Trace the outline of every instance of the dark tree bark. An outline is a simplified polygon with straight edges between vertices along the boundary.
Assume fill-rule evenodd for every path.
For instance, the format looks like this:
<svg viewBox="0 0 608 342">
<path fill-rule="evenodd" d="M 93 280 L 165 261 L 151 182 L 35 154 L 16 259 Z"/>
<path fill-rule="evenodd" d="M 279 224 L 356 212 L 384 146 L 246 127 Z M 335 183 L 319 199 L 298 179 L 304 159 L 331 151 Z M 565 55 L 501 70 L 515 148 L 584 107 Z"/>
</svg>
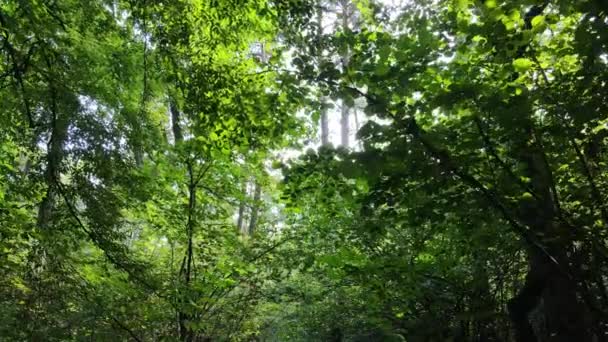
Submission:
<svg viewBox="0 0 608 342">
<path fill-rule="evenodd" d="M 170 109 L 172 129 L 174 140 L 176 144 L 182 141 L 183 141 L 183 136 L 181 128 L 179 121 L 180 121 L 180 114 L 175 99 L 171 98 L 169 103 Z"/>
<path fill-rule="evenodd" d="M 39 206 L 37 222 L 38 226 L 42 228 L 47 228 L 50 222 L 57 195 L 57 183 L 59 180 L 60 168 L 64 154 L 63 147 L 67 137 L 69 121 L 65 113 L 61 109 L 58 102 L 59 98 L 58 90 L 49 78 L 50 100 L 49 108 L 50 120 L 50 138 L 47 145 L 45 179 L 47 190 L 45 195 Z M 64 108 L 66 113 L 69 110 L 77 110 L 77 104 L 73 104 L 73 108 Z M 70 94 L 62 94 L 66 100 L 71 99 Z"/>
<path fill-rule="evenodd" d="M 575 277 L 578 272 L 572 272 L 571 268 L 579 265 L 572 265 L 566 252 L 570 249 L 572 236 L 568 229 L 562 226 L 559 219 L 560 207 L 551 169 L 547 162 L 540 137 L 530 128 L 531 143 L 525 143 L 521 155 L 521 161 L 526 167 L 527 175 L 531 180 L 531 186 L 534 193 L 534 199 L 520 202 L 520 218 L 538 238 L 537 244 L 528 246 L 529 269 L 524 287 L 509 303 L 509 310 L 514 326 L 518 342 L 538 341 L 538 337 L 534 336 L 528 316 L 542 299 L 547 331 L 546 340 L 551 342 L 584 341 L 590 340 L 590 328 L 585 321 L 585 307 L 579 300 Z"/>
<path fill-rule="evenodd" d="M 186 231 L 187 241 L 186 254 L 183 259 L 179 272 L 184 285 L 188 288 L 191 278 L 193 262 L 193 244 L 196 202 L 197 203 L 196 192 L 198 181 L 192 163 L 194 162 L 190 159 L 187 163 L 188 179 L 188 199 L 187 214 Z M 183 140 L 183 136 L 180 124 L 180 113 L 175 101 L 172 97 L 169 104 L 172 124 L 172 130 L 175 144 L 180 144 Z M 192 317 L 182 309 L 178 309 L 178 321 L 180 341 L 187 342 L 193 341 L 194 337 L 193 332 L 185 325 Z M 186 302 L 182 299 L 180 304 L 185 305 Z"/>
<path fill-rule="evenodd" d="M 539 139 L 530 127 L 528 138 L 520 144 L 519 160 L 526 169 L 526 176 L 531 179 L 530 191 L 533 192 L 532 199 L 520 201 L 519 209 L 514 212 L 504 205 L 501 194 L 489 189 L 455 163 L 447 151 L 439 149 L 427 139 L 426 132 L 419 127 L 414 119 L 410 119 L 410 132 L 424 147 L 429 153 L 440 161 L 441 165 L 468 185 L 481 192 L 488 201 L 498 210 L 521 237 L 528 250 L 529 269 L 524 287 L 509 303 L 509 312 L 515 332 L 517 342 L 533 342 L 538 340 L 534 333 L 528 317 L 531 312 L 542 300 L 548 335 L 545 339 L 550 342 L 581 341 L 589 341 L 591 337 L 589 325 L 584 318 L 589 308 L 579 301 L 579 291 L 577 281 L 583 282 L 583 279 L 577 279 L 577 267 L 566 253 L 573 243 L 571 227 L 563 227 L 560 220 L 560 208 L 552 175 Z M 500 167 L 506 167 L 500 162 Z"/>
</svg>

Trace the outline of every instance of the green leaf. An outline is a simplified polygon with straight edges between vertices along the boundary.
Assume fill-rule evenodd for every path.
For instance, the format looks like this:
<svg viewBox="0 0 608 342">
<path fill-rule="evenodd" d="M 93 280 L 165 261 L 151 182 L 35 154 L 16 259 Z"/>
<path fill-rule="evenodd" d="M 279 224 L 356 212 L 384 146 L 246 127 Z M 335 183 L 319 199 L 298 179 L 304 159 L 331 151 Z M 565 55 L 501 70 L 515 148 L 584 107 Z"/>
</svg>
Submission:
<svg viewBox="0 0 608 342">
<path fill-rule="evenodd" d="M 516 71 L 521 72 L 525 72 L 532 68 L 534 64 L 535 63 L 531 60 L 526 58 L 519 58 L 515 60 L 514 60 L 512 64 Z"/>
<path fill-rule="evenodd" d="M 545 16 L 543 15 L 537 15 L 532 19 L 531 24 L 533 28 L 537 28 L 540 26 L 545 24 Z"/>
</svg>

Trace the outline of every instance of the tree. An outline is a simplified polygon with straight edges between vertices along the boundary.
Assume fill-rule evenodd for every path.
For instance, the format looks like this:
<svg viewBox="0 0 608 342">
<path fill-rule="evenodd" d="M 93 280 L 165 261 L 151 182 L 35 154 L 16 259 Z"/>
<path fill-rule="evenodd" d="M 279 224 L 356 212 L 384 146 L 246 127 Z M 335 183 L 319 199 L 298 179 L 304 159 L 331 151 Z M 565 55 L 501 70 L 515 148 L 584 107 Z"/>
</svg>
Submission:
<svg viewBox="0 0 608 342">
<path fill-rule="evenodd" d="M 580 39 L 588 28 L 570 21 L 576 14 L 589 9 L 573 6 L 549 9 L 558 11 L 551 24 L 539 20 L 547 4 L 522 12 L 523 3 L 475 6 L 465 3 L 440 9 L 413 5 L 412 16 L 405 15 L 398 20 L 400 25 L 410 25 L 408 34 L 394 36 L 365 31 L 353 48 L 363 52 L 352 58 L 350 67 L 356 70 L 375 70 L 372 75 L 364 72 L 345 74 L 340 86 L 368 99 L 369 111 L 394 121 L 388 135 L 377 127 L 367 127 L 371 143 L 383 142 L 389 146 L 379 151 L 408 153 L 418 148 L 429 163 L 438 169 L 436 175 L 460 181 L 476 194 L 480 203 L 489 204 L 522 240 L 530 265 L 524 288 L 508 303 L 519 341 L 534 339 L 527 316 L 542 297 L 549 336 L 556 341 L 591 338 L 592 328 L 604 326 L 597 303 L 601 290 L 598 283 L 582 271 L 593 257 L 592 247 L 595 231 L 582 228 L 601 216 L 603 211 L 594 204 L 602 201 L 595 179 L 590 178 L 579 142 L 590 138 L 574 135 L 603 117 L 601 109 L 578 120 L 567 103 L 557 100 L 564 84 L 571 84 L 571 91 L 578 87 L 571 83 L 573 75 L 589 75 L 589 71 L 576 67 L 571 52 L 556 53 L 552 48 L 565 39 Z M 593 196 L 584 198 L 560 176 L 559 166 L 573 170 L 576 180 L 585 178 Z M 570 201 L 587 204 L 593 214 L 580 221 Z M 546 41 L 539 26 L 549 25 L 560 32 Z M 550 71 L 546 70 L 549 56 L 563 62 Z M 442 24 L 446 33 L 437 35 L 433 30 Z M 478 24 L 466 22 L 474 13 L 479 19 Z M 441 56 L 453 55 L 453 61 L 441 61 Z M 513 50 L 498 48 L 509 44 L 516 46 Z M 580 259 L 579 252 L 590 257 L 586 262 Z M 594 328 L 594 336 L 599 336 L 603 328 Z M 445 26 L 438 18 L 445 18 L 451 26 Z M 451 45 L 450 37 L 458 37 L 459 41 Z M 386 89 L 396 89 L 390 96 L 386 96 Z M 373 55 L 381 56 L 377 62 L 368 57 Z M 368 91 L 359 90 L 362 84 Z M 581 57 L 582 64 L 589 57 Z"/>
<path fill-rule="evenodd" d="M 105 339 L 111 335 L 137 340 L 177 337 L 182 340 L 217 337 L 237 331 L 247 310 L 227 309 L 239 305 L 242 309 L 257 299 L 258 263 L 265 261 L 262 252 L 271 241 L 266 239 L 249 246 L 243 244 L 230 221 L 236 191 L 230 182 L 240 172 L 239 155 L 258 166 L 268 148 L 283 146 L 286 132 L 298 133 L 298 120 L 292 115 L 300 105 L 298 96 L 282 88 L 276 64 L 262 66 L 243 54 L 252 41 L 276 39 L 276 23 L 293 15 L 292 8 L 284 4 L 253 1 L 243 6 L 180 1 L 169 4 L 155 1 L 103 2 L 58 1 L 48 5 L 24 1 L 1 5 L 2 45 L 2 104 L 8 114 L 2 117 L 2 166 L 2 220 L 10 225 L 2 229 L 2 260 L 6 259 L 8 279 L 2 285 L 3 299 L 20 304 L 2 312 L 2 336 L 11 339 L 64 339 L 75 336 Z M 171 130 L 172 141 L 166 141 L 165 128 Z M 255 229 L 264 235 L 259 219 Z"/>
<path fill-rule="evenodd" d="M 604 120 L 604 109 L 595 102 L 600 93 L 584 91 L 579 82 L 603 77 L 605 64 L 596 64 L 606 44 L 601 36 L 591 38 L 590 34 L 604 25 L 575 21 L 579 17 L 603 17 L 602 7 L 594 4 L 576 5 L 535 4 L 531 2 L 473 4 L 464 2 L 437 4 L 411 4 L 398 16 L 384 17 L 380 7 L 370 6 L 364 15 L 376 27 L 383 27 L 387 31 L 362 28 L 361 32 L 335 39 L 338 49 L 354 51 L 347 71 L 333 78 L 324 74 L 314 75 L 343 98 L 357 97 L 367 100 L 367 113 L 388 120 L 389 124 L 368 123 L 358 131 L 366 150 L 358 156 L 364 176 L 370 187 L 370 203 L 366 215 L 375 216 L 377 212 L 411 210 L 413 203 L 403 201 L 403 188 L 424 192 L 439 199 L 448 197 L 456 188 L 463 193 L 451 200 L 434 202 L 431 206 L 440 214 L 430 222 L 443 222 L 443 215 L 453 215 L 463 221 L 477 212 L 490 210 L 495 214 L 477 224 L 493 226 L 503 234 L 508 230 L 520 239 L 529 267 L 523 284 L 509 302 L 510 316 L 518 340 L 548 339 L 558 341 L 599 338 L 605 329 L 603 302 L 605 281 L 585 270 L 601 265 L 606 245 L 601 235 L 604 197 L 600 179 L 592 174 L 583 146 L 595 136 L 588 130 Z M 540 310 L 548 331 L 539 331 L 529 317 L 533 310 Z M 483 292 L 484 272 L 476 271 L 476 281 Z M 480 251 L 487 249 L 488 241 L 479 244 Z M 430 182 L 430 177 L 444 180 L 440 183 Z"/>
<path fill-rule="evenodd" d="M 380 1 L 119 1 L 20 1 L 0 3 L 0 193 L 0 336 L 7 341 L 39 340 L 314 341 L 605 341 L 608 330 L 608 259 L 606 177 L 608 43 L 607 6 L 601 1 L 422 1 L 397 4 Z M 328 114 L 341 110 L 341 147 L 329 145 Z M 318 130 L 321 125 L 321 147 L 305 149 Z M 351 142 L 351 113 L 355 121 L 357 137 Z"/>
</svg>

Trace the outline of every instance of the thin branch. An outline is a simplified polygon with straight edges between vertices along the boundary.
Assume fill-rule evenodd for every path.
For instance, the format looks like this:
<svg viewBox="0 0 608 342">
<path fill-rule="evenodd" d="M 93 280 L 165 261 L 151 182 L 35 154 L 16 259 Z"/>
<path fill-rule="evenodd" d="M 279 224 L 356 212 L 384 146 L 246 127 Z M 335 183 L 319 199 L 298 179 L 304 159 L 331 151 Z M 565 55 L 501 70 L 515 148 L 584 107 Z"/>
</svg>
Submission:
<svg viewBox="0 0 608 342">
<path fill-rule="evenodd" d="M 160 298 L 164 298 L 163 296 L 157 293 L 157 289 L 138 275 L 130 270 L 124 263 L 120 262 L 103 247 L 99 244 L 99 240 L 96 233 L 89 229 L 82 221 L 73 205 L 69 199 L 62 185 L 58 180 L 54 178 L 55 185 L 59 193 L 63 199 L 68 209 L 70 216 L 75 220 L 77 224 L 89 237 L 94 244 L 104 252 L 104 254 L 111 263 L 119 269 L 127 273 L 129 277 L 136 280 L 150 291 L 155 294 Z"/>
<path fill-rule="evenodd" d="M 478 116 L 474 116 L 473 119 L 484 143 L 490 154 L 506 173 L 522 187 L 526 191 L 530 193 L 537 201 L 541 200 L 540 198 L 530 186 L 521 180 L 521 178 L 516 175 L 511 168 L 506 162 L 501 159 L 493 145 L 488 134 L 483 128 L 481 120 Z"/>
<path fill-rule="evenodd" d="M 205 190 L 210 194 L 219 199 L 225 201 L 230 204 L 235 206 L 239 205 L 239 203 L 226 197 L 219 194 L 213 189 L 212 188 L 202 184 L 198 186 Z M 247 205 L 247 207 L 251 207 L 251 205 Z"/>
<path fill-rule="evenodd" d="M 210 169 L 212 165 L 212 162 L 210 161 L 204 166 L 206 167 L 202 167 L 195 179 L 194 185 L 197 186 L 205 175 Z"/>
<path fill-rule="evenodd" d="M 113 316 L 111 316 L 112 321 L 119 327 L 127 332 L 134 340 L 138 342 L 142 342 L 142 341 L 132 330 L 122 323 L 117 319 Z"/>
<path fill-rule="evenodd" d="M 282 240 L 270 246 L 270 247 L 256 255 L 249 259 L 248 262 L 253 263 L 282 245 L 289 241 L 293 240 L 298 236 L 293 236 L 289 237 Z"/>
</svg>

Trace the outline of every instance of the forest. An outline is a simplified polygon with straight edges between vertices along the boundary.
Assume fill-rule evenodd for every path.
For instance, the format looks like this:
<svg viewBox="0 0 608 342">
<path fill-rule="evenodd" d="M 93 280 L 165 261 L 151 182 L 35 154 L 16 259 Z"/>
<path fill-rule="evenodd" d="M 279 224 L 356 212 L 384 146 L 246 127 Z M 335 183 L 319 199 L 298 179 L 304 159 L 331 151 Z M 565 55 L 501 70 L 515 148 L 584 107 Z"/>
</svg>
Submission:
<svg viewBox="0 0 608 342">
<path fill-rule="evenodd" d="M 608 342 L 608 2 L 601 0 L 0 0 L 0 341 L 211 341 Z"/>
</svg>

